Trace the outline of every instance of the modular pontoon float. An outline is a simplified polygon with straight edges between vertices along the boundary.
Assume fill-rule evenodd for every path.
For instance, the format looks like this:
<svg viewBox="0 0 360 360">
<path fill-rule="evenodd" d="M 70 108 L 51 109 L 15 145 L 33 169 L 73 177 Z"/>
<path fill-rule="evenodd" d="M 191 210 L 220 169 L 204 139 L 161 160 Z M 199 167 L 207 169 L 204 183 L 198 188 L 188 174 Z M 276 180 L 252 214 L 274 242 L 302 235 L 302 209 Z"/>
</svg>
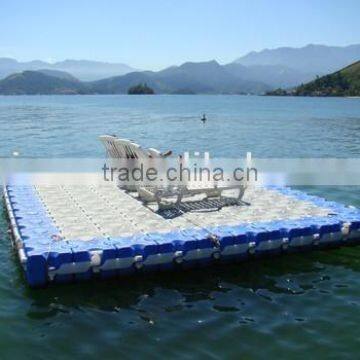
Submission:
<svg viewBox="0 0 360 360">
<path fill-rule="evenodd" d="M 167 218 L 153 211 L 122 189 L 97 186 L 69 186 L 5 185 L 4 197 L 13 235 L 13 243 L 17 251 L 29 285 L 33 287 L 43 286 L 51 282 L 68 282 L 96 277 L 105 278 L 139 272 L 206 265 L 215 262 L 244 260 L 253 257 L 338 245 L 360 242 L 360 212 L 358 208 L 349 207 L 289 188 L 249 188 L 245 194 L 243 206 L 227 206 L 217 211 L 203 213 L 188 211 L 179 216 Z"/>
</svg>

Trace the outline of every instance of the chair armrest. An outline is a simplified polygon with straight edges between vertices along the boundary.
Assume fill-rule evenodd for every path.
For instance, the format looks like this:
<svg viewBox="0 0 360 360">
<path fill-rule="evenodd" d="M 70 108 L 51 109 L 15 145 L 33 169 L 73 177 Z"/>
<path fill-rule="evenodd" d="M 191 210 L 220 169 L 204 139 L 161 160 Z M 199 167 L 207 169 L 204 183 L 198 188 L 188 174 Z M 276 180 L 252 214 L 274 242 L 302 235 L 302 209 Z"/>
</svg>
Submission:
<svg viewBox="0 0 360 360">
<path fill-rule="evenodd" d="M 161 153 L 162 158 L 163 157 L 167 157 L 172 155 L 172 151 L 170 150 L 167 151 L 163 153 Z"/>
<path fill-rule="evenodd" d="M 152 148 L 149 148 L 148 151 L 150 155 L 150 157 L 156 158 L 167 157 L 171 155 L 172 153 L 172 151 L 170 150 L 164 153 L 162 153 L 156 149 Z"/>
<path fill-rule="evenodd" d="M 150 157 L 156 158 L 161 157 L 161 152 L 156 149 L 152 148 L 150 148 L 149 147 L 148 152 L 150 155 Z"/>
</svg>

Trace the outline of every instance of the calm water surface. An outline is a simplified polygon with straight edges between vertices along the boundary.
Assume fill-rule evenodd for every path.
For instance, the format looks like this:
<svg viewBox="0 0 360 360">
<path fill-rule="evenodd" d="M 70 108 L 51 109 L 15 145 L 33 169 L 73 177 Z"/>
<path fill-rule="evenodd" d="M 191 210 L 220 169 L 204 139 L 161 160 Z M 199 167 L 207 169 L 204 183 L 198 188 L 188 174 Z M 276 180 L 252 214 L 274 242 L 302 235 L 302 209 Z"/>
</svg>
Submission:
<svg viewBox="0 0 360 360">
<path fill-rule="evenodd" d="M 202 357 L 215 359 L 225 357 L 270 358 L 358 358 L 360 344 L 360 247 L 355 247 L 301 254 L 229 266 L 176 273 L 52 287 L 42 290 L 30 290 L 26 285 L 15 255 L 11 249 L 4 209 L 0 206 L 0 359 L 29 359 L 109 357 L 136 358 Z M 360 99 L 286 98 L 231 96 L 35 96 L 31 97 L 0 97 L 0 156 L 7 157 L 17 150 L 22 156 L 41 157 L 101 156 L 103 152 L 96 136 L 103 133 L 115 133 L 144 145 L 180 153 L 186 150 L 210 151 L 213 156 L 237 157 L 251 150 L 256 157 L 360 157 Z M 306 191 L 348 204 L 360 206 L 359 187 L 307 187 Z M 204 126 L 199 120 L 204 111 L 209 121 Z"/>
</svg>

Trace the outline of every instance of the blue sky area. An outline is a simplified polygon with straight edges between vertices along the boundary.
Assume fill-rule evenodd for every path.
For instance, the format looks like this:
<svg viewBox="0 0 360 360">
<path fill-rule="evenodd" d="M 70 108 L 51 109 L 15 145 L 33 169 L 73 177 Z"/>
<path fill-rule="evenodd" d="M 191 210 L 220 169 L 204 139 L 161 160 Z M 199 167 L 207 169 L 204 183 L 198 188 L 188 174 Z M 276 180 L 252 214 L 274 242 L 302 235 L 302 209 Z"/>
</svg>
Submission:
<svg viewBox="0 0 360 360">
<path fill-rule="evenodd" d="M 158 69 L 188 61 L 203 61 L 215 59 L 221 63 L 230 62 L 250 51 L 283 46 L 299 47 L 310 43 L 332 45 L 346 45 L 360 43 L 360 28 L 359 24 L 360 0 L 329 0 L 297 1 L 263 0 L 247 1 L 225 0 L 221 1 L 211 0 L 154 0 L 150 1 L 136 0 L 130 1 L 96 0 L 64 0 L 60 1 L 50 0 L 0 0 L 0 57 L 12 57 L 22 61 L 36 59 L 56 61 L 68 58 L 77 59 L 86 59 L 125 63 L 141 69 Z"/>
</svg>

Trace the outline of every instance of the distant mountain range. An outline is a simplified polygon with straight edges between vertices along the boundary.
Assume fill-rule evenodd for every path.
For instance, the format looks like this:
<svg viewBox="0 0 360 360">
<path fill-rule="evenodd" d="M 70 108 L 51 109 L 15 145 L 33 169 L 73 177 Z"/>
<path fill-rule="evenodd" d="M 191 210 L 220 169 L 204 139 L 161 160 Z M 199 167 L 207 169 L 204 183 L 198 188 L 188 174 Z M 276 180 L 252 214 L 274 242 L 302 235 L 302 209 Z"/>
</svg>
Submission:
<svg viewBox="0 0 360 360">
<path fill-rule="evenodd" d="M 211 94 L 233 94 L 256 93 L 262 93 L 271 88 L 271 87 L 259 81 L 245 80 L 240 76 L 228 70 L 226 66 L 221 66 L 215 61 L 197 63 L 187 62 L 180 66 L 174 66 L 158 72 L 135 72 L 127 74 L 123 76 L 115 77 L 94 82 L 92 85 L 95 92 L 104 94 L 111 93 L 125 93 L 129 87 L 141 83 L 145 83 L 151 87 L 157 93 L 188 94 L 196 93 Z"/>
<path fill-rule="evenodd" d="M 306 84 L 300 86 L 288 92 L 284 92 L 280 95 L 310 96 L 353 96 L 360 97 L 360 61 L 359 61 L 342 69 L 336 72 L 316 79 Z"/>
<path fill-rule="evenodd" d="M 83 60 L 67 60 L 54 63 L 50 63 L 38 60 L 27 62 L 19 62 L 16 60 L 9 58 L 0 58 L 0 79 L 17 72 L 29 70 L 35 71 L 45 69 L 66 72 L 83 81 L 92 81 L 114 76 L 117 75 L 121 75 L 137 70 L 127 65 L 120 63 L 112 63 Z"/>
<path fill-rule="evenodd" d="M 81 82 L 67 73 L 41 70 L 39 71 L 25 71 L 21 73 L 13 74 L 0 81 L 0 94 L 12 95 L 17 94 L 126 94 L 130 88 L 139 84 L 146 84 L 153 89 L 155 93 L 182 94 L 195 94 L 199 93 L 206 94 L 229 94 L 264 93 L 272 88 L 260 82 L 244 80 L 240 77 L 229 72 L 226 67 L 220 65 L 215 61 L 201 63 L 186 63 L 178 67 L 173 67 L 157 72 L 133 72 L 125 75 L 114 77 L 92 82 Z"/>
<path fill-rule="evenodd" d="M 46 75 L 51 76 L 58 78 L 63 79 L 74 81 L 79 81 L 77 78 L 70 74 L 64 71 L 54 70 L 45 69 L 41 69 L 36 71 Z"/>
<path fill-rule="evenodd" d="M 0 81 L 0 94 L 9 95 L 35 95 L 42 94 L 40 95 L 51 94 L 84 94 L 91 93 L 91 90 L 86 83 L 83 83 L 78 80 L 72 80 L 62 77 L 55 77 L 39 71 L 24 71 L 24 72 L 11 75 Z"/>
<path fill-rule="evenodd" d="M 251 52 L 235 61 L 235 63 L 241 64 L 245 66 L 251 66 L 258 65 L 267 66 L 272 65 L 283 66 L 304 73 L 320 75 L 333 72 L 353 63 L 360 59 L 360 44 L 342 47 L 319 45 L 313 45 L 311 44 L 304 47 L 299 48 L 283 47 L 275 49 L 266 49 L 259 52 Z"/>
<path fill-rule="evenodd" d="M 250 53 L 229 64 L 221 65 L 215 61 L 201 62 L 197 63 L 187 62 L 179 66 L 173 66 L 160 71 L 136 71 L 127 65 L 77 60 L 67 60 L 53 64 L 37 61 L 25 63 L 20 63 L 15 60 L 0 58 L 0 74 L 12 74 L 0 81 L 0 94 L 71 94 L 75 93 L 82 94 L 125 94 L 130 87 L 145 83 L 157 93 L 182 94 L 202 93 L 207 94 L 261 94 L 276 88 L 291 88 L 300 84 L 309 82 L 319 76 L 332 72 L 348 65 L 360 59 L 360 45 L 353 45 L 345 47 L 332 47 L 320 45 L 309 45 L 302 48 L 281 48 Z"/>
</svg>

